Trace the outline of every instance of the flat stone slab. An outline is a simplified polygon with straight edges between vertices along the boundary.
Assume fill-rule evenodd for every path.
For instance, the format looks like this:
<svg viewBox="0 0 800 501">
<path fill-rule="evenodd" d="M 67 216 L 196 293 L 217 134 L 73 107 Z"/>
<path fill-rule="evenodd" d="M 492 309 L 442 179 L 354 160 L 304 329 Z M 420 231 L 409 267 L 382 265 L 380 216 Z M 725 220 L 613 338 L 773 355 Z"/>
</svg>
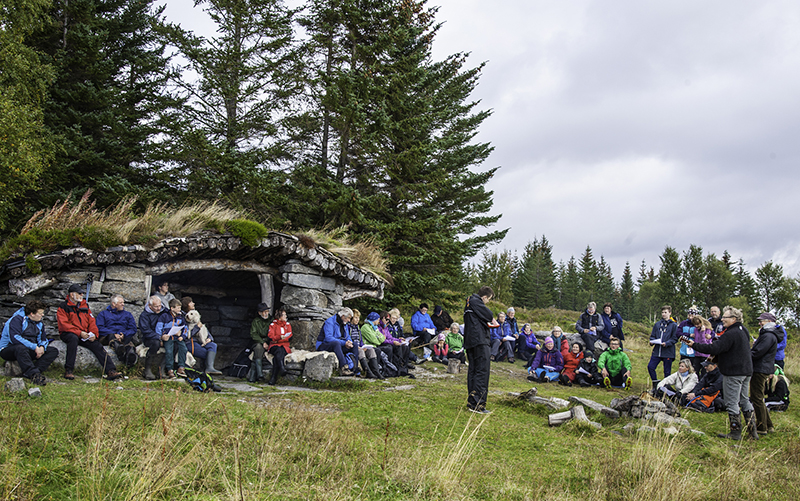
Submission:
<svg viewBox="0 0 800 501">
<path fill-rule="evenodd" d="M 236 391 L 245 392 L 261 391 L 261 388 L 255 387 L 245 383 L 237 383 L 217 382 L 216 385 L 222 388 L 227 389 L 231 389 Z"/>
<path fill-rule="evenodd" d="M 415 386 L 413 385 L 399 385 L 401 386 L 396 386 L 387 388 L 383 391 L 397 391 L 410 390 L 415 388 Z"/>
<path fill-rule="evenodd" d="M 611 408 L 591 400 L 574 396 L 571 396 L 568 401 L 579 404 L 601 413 L 610 418 L 614 419 L 618 419 L 620 416 L 620 412 Z"/>
</svg>

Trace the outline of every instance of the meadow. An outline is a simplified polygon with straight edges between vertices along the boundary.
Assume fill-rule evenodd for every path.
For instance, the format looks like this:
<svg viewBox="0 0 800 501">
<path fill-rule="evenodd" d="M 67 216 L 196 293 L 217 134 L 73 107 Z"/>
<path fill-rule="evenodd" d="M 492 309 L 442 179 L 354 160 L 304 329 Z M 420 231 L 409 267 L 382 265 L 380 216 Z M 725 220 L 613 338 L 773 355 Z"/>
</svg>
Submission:
<svg viewBox="0 0 800 501">
<path fill-rule="evenodd" d="M 548 410 L 508 395 L 537 387 L 541 396 L 582 396 L 607 405 L 614 397 L 642 392 L 649 384 L 646 369 L 649 352 L 644 335 L 634 327 L 625 344 L 634 365 L 635 387 L 630 391 L 571 387 L 528 382 L 521 364 L 493 363 L 488 406 L 494 413 L 483 417 L 466 411 L 466 371 L 450 376 L 442 365 L 426 363 L 415 372 L 417 379 L 364 380 L 351 378 L 321 383 L 282 381 L 277 388 L 257 383 L 258 392 L 198 393 L 181 381 L 144 382 L 134 377 L 121 382 L 57 382 L 48 384 L 39 398 L 5 392 L 0 397 L 0 499 L 130 500 L 143 499 L 251 500 L 258 499 L 382 500 L 386 499 L 619 500 L 757 500 L 796 499 L 800 488 L 800 420 L 795 403 L 785 413 L 773 413 L 776 432 L 756 442 L 732 442 L 715 437 L 727 427 L 725 414 L 682 413 L 702 435 L 628 434 L 621 429 L 630 419 L 611 420 L 588 410 L 590 418 L 603 424 L 600 431 L 577 421 L 553 429 L 547 425 Z M 794 383 L 800 373 L 800 357 L 791 343 L 786 366 Z M 54 368 L 48 376 L 57 379 L 60 373 Z"/>
</svg>

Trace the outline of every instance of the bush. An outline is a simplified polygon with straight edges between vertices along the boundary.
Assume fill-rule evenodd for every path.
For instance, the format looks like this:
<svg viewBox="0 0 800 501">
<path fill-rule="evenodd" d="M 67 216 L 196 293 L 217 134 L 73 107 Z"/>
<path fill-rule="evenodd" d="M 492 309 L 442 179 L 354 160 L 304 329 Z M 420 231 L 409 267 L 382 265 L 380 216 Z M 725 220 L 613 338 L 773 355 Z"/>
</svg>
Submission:
<svg viewBox="0 0 800 501">
<path fill-rule="evenodd" d="M 260 243 L 261 239 L 265 238 L 268 234 L 268 230 L 261 224 L 253 221 L 241 219 L 234 219 L 226 222 L 226 226 L 230 230 L 232 234 L 240 238 L 244 244 L 250 247 L 256 246 Z"/>
</svg>

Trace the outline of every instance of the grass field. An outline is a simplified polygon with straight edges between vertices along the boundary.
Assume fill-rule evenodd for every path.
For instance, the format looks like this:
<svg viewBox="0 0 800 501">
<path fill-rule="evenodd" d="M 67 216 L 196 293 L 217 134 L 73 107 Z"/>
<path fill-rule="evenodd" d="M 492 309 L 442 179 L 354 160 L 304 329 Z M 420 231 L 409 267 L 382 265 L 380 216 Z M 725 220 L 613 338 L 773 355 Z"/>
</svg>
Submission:
<svg viewBox="0 0 800 501">
<path fill-rule="evenodd" d="M 778 432 L 755 442 L 732 443 L 715 437 L 726 428 L 726 415 L 682 414 L 707 436 L 682 434 L 670 439 L 660 434 L 637 436 L 621 433 L 627 419 L 613 421 L 589 411 L 590 418 L 603 424 L 601 431 L 573 421 L 555 429 L 547 426 L 547 409 L 514 399 L 507 392 L 522 392 L 531 387 L 520 364 L 497 363 L 492 366 L 488 407 L 494 412 L 486 418 L 465 412 L 466 374 L 447 375 L 444 366 L 427 363 L 416 371 L 419 378 L 378 381 L 349 380 L 318 384 L 291 383 L 312 391 L 285 391 L 259 384 L 260 391 L 200 394 L 181 382 L 143 382 L 134 378 L 118 383 L 88 384 L 80 380 L 44 386 L 41 399 L 5 392 L 0 397 L 0 499 L 136 500 L 141 499 L 311 499 L 328 500 L 429 499 L 576 500 L 599 499 L 626 500 L 755 500 L 796 499 L 800 490 L 800 420 L 795 403 L 788 412 L 772 414 Z M 551 384 L 536 384 L 541 396 L 582 396 L 605 404 L 627 392 L 563 387 Z M 647 387 L 646 364 L 650 354 L 642 335 L 626 341 L 634 367 L 635 393 Z M 795 381 L 799 365 L 794 346 L 790 344 L 788 366 Z"/>
</svg>

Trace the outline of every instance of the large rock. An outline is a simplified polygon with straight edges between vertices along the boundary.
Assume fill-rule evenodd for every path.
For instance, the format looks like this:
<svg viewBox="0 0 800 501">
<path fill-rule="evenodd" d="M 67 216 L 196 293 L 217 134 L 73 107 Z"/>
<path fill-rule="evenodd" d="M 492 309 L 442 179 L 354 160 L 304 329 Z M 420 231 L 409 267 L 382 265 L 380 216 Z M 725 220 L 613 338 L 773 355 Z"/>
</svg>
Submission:
<svg viewBox="0 0 800 501">
<path fill-rule="evenodd" d="M 6 390 L 13 393 L 15 392 L 24 391 L 26 387 L 23 378 L 13 378 L 7 382 L 5 386 Z"/>
<path fill-rule="evenodd" d="M 22 372 L 20 367 L 17 361 L 6 361 L 4 365 L 4 377 L 14 377 L 21 376 Z"/>
<path fill-rule="evenodd" d="M 313 306 L 321 308 L 328 308 L 328 297 L 322 292 L 317 290 L 292 286 L 288 286 L 284 286 L 281 292 L 281 303 L 302 306 Z"/>
<path fill-rule="evenodd" d="M 143 282 L 139 283 L 116 281 L 105 281 L 102 286 L 102 293 L 107 295 L 120 294 L 127 300 L 132 301 L 144 301 L 146 298 L 146 290 Z"/>
<path fill-rule="evenodd" d="M 329 277 L 325 277 L 313 275 L 293 273 L 282 273 L 282 280 L 284 284 L 313 289 L 318 289 L 326 291 L 336 291 L 336 279 Z"/>
<path fill-rule="evenodd" d="M 128 266 L 120 265 L 111 265 L 106 268 L 106 280 L 139 283 L 143 285 L 145 280 L 145 269 L 143 265 L 132 265 Z"/>
<path fill-rule="evenodd" d="M 327 292 L 325 294 L 328 300 L 328 307 L 341 307 L 343 303 L 342 295 L 334 292 Z"/>
<path fill-rule="evenodd" d="M 58 277 L 59 281 L 68 284 L 79 283 L 84 285 L 89 276 L 92 275 L 94 282 L 100 279 L 102 272 L 102 268 L 84 267 L 78 270 L 72 271 L 66 271 L 59 274 Z M 68 288 L 67 284 L 64 289 Z"/>
<path fill-rule="evenodd" d="M 329 380 L 333 373 L 338 367 L 338 360 L 333 352 L 319 352 L 316 354 L 306 359 L 303 375 L 308 378 L 317 381 L 325 381 Z"/>
<path fill-rule="evenodd" d="M 37 290 L 48 287 L 57 283 L 57 280 L 48 274 L 39 275 L 18 279 L 10 279 L 8 283 L 10 292 L 20 297 L 23 297 Z"/>
<path fill-rule="evenodd" d="M 292 348 L 296 348 L 304 350 L 314 350 L 317 338 L 324 322 L 324 320 L 291 320 L 293 335 L 291 341 Z"/>
<path fill-rule="evenodd" d="M 81 346 L 79 341 L 76 358 L 75 367 L 75 371 L 94 369 L 102 369 L 93 353 L 87 349 Z M 53 364 L 63 367 L 66 359 L 66 344 L 59 340 L 53 340 L 49 344 L 59 350 L 59 354 Z M 124 365 L 119 361 L 111 348 L 105 346 L 104 348 L 111 359 L 118 368 Z"/>
</svg>

